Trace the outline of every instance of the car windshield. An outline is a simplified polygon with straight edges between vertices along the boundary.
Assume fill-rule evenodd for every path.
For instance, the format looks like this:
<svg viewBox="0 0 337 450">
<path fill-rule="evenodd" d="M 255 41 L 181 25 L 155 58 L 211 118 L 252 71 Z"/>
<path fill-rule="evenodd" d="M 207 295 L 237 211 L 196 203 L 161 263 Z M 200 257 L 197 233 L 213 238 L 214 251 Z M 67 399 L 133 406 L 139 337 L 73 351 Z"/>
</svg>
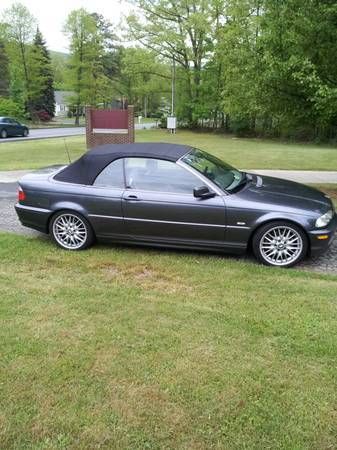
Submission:
<svg viewBox="0 0 337 450">
<path fill-rule="evenodd" d="M 246 177 L 245 173 L 241 172 L 212 155 L 198 149 L 194 149 L 190 152 L 183 156 L 181 160 L 205 176 L 223 190 L 230 191 L 236 188 L 245 181 Z"/>
</svg>

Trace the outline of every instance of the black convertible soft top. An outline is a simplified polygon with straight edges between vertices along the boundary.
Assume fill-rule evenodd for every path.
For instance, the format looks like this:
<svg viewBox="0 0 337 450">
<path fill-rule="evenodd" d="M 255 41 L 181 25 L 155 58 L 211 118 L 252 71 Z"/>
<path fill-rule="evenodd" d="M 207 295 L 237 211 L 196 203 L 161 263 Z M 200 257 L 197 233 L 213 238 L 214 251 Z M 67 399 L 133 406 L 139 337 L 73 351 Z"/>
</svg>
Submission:
<svg viewBox="0 0 337 450">
<path fill-rule="evenodd" d="M 162 159 L 174 162 L 187 153 L 192 150 L 192 147 L 182 145 L 166 143 L 135 143 L 133 144 L 111 144 L 99 146 L 90 150 L 77 160 L 70 164 L 54 176 L 54 180 L 65 182 L 88 185 L 92 184 L 99 173 L 110 163 L 118 159 L 128 157 L 141 157 Z"/>
</svg>

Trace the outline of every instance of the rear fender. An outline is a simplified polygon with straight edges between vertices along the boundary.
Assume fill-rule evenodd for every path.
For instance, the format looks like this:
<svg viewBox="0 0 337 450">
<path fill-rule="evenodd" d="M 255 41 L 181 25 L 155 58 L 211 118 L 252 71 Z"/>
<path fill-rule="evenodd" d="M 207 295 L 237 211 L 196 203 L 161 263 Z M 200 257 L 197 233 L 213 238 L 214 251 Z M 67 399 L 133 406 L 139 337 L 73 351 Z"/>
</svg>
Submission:
<svg viewBox="0 0 337 450">
<path fill-rule="evenodd" d="M 62 210 L 70 210 L 78 213 L 82 215 L 87 218 L 88 216 L 88 211 L 82 206 L 76 203 L 67 201 L 57 201 L 59 202 L 55 202 L 50 205 L 50 209 L 55 213 Z"/>
</svg>

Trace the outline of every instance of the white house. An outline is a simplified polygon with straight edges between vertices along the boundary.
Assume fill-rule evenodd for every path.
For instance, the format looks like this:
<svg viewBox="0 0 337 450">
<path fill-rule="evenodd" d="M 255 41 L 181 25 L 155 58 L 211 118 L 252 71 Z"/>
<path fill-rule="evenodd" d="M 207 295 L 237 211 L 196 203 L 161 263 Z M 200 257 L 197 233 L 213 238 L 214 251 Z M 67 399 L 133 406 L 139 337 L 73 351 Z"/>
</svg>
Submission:
<svg viewBox="0 0 337 450">
<path fill-rule="evenodd" d="M 55 91 L 55 116 L 66 116 L 68 112 L 69 109 L 68 105 L 69 101 L 69 97 L 73 96 L 73 92 L 69 91 Z"/>
</svg>

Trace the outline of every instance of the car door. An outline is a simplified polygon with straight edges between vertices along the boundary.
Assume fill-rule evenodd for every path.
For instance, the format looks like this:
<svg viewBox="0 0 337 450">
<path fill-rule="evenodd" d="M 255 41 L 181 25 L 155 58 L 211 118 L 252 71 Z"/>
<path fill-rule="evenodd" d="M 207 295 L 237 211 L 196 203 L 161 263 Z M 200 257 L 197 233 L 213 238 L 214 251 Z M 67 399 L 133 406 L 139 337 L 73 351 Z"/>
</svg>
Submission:
<svg viewBox="0 0 337 450">
<path fill-rule="evenodd" d="M 209 198 L 195 198 L 192 190 L 205 184 L 203 180 L 195 174 L 173 162 L 149 158 L 125 158 L 125 167 L 126 189 L 123 195 L 122 208 L 128 233 L 134 239 L 144 241 L 184 245 L 223 246 L 225 238 L 225 230 L 226 218 L 224 201 L 222 195 L 215 195 Z"/>
<path fill-rule="evenodd" d="M 23 133 L 23 129 L 21 124 L 18 122 L 12 119 L 11 118 L 13 129 L 13 134 L 16 135 L 21 135 Z"/>
<path fill-rule="evenodd" d="M 6 129 L 8 137 L 9 136 L 15 136 L 15 133 L 13 124 L 11 119 L 9 118 L 4 118 L 3 121 L 4 125 L 5 124 L 4 128 Z"/>
<path fill-rule="evenodd" d="M 121 158 L 109 164 L 96 178 L 92 186 L 86 186 L 85 191 L 85 198 L 83 201 L 85 207 L 88 212 L 89 218 L 97 236 L 111 238 L 119 238 L 126 234 L 122 209 L 122 196 L 125 189 L 123 162 Z"/>
</svg>

